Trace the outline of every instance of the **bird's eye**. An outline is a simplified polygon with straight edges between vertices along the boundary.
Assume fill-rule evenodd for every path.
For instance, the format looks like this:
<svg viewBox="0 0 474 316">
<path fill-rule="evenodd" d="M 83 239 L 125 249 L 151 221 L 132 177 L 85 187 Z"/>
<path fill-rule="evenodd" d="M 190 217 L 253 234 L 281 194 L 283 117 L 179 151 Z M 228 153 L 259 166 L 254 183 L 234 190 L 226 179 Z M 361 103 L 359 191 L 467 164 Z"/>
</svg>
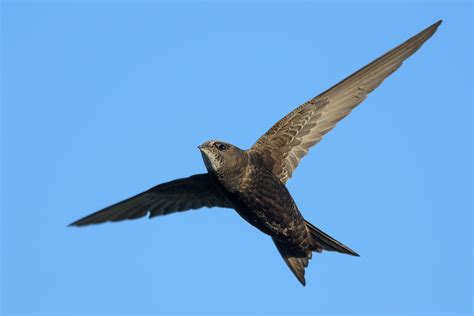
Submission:
<svg viewBox="0 0 474 316">
<path fill-rule="evenodd" d="M 228 148 L 225 144 L 221 143 L 217 143 L 216 142 L 215 147 L 221 151 L 227 150 Z"/>
</svg>

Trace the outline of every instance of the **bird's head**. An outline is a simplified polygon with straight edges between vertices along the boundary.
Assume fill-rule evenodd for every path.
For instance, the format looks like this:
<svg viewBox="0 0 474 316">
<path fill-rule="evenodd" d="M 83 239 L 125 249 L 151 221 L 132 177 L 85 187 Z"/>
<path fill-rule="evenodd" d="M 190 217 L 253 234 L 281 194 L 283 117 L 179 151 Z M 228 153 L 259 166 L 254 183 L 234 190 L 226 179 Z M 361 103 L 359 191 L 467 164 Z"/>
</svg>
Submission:
<svg viewBox="0 0 474 316">
<path fill-rule="evenodd" d="M 245 151 L 231 144 L 221 141 L 214 140 L 210 141 L 207 141 L 197 147 L 200 149 L 205 165 L 209 172 L 213 172 L 219 174 L 237 172 L 245 167 L 246 157 Z"/>
</svg>

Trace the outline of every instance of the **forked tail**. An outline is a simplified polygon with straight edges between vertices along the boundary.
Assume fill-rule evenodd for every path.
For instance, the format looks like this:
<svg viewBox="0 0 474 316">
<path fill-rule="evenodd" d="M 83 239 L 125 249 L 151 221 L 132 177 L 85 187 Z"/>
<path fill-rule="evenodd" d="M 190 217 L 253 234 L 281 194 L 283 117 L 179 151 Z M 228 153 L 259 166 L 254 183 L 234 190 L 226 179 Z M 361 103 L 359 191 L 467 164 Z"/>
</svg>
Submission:
<svg viewBox="0 0 474 316">
<path fill-rule="evenodd" d="M 273 239 L 274 242 L 278 250 L 288 266 L 304 287 L 306 283 L 304 275 L 305 275 L 305 270 L 312 256 L 312 252 L 308 252 L 306 255 L 302 255 L 292 249 L 291 245 Z M 306 226 L 312 237 L 314 242 L 312 251 L 322 252 L 323 250 L 330 251 L 334 251 L 355 256 L 359 256 L 358 254 L 348 247 L 336 240 L 317 228 L 307 221 L 305 221 Z"/>
<path fill-rule="evenodd" d="M 319 252 L 323 250 L 330 251 L 334 251 L 351 255 L 356 256 L 360 256 L 356 252 L 351 249 L 320 230 L 309 222 L 305 220 L 305 223 L 312 237 L 316 244 L 316 249 L 313 250 Z"/>
<path fill-rule="evenodd" d="M 303 286 L 306 284 L 304 275 L 305 273 L 305 269 L 308 265 L 309 261 L 312 256 L 312 252 L 310 252 L 306 255 L 303 256 L 295 252 L 290 245 L 273 239 L 274 242 L 279 252 L 290 269 Z"/>
</svg>

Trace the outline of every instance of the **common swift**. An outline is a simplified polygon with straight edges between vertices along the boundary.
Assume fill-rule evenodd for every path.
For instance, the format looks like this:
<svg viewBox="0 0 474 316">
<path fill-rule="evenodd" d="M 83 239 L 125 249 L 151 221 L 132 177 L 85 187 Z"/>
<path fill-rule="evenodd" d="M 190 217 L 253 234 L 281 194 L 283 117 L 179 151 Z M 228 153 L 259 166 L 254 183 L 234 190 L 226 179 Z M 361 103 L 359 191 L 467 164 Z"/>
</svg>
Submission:
<svg viewBox="0 0 474 316">
<path fill-rule="evenodd" d="M 305 285 L 304 273 L 313 252 L 332 251 L 358 256 L 356 252 L 334 239 L 305 220 L 285 185 L 300 161 L 316 143 L 341 120 L 345 117 L 391 74 L 401 66 L 402 62 L 416 51 L 434 34 L 442 21 L 438 21 L 329 89 L 298 107 L 284 117 L 265 133 L 250 149 L 244 150 L 227 142 L 214 140 L 204 142 L 199 146 L 207 172 L 161 184 L 135 196 L 101 210 L 70 224 L 72 226 L 78 226 L 140 218 L 146 215 L 153 217 L 203 207 L 218 207 L 235 209 L 238 214 L 249 223 L 271 237 L 281 255 L 290 269 L 301 283 Z"/>
</svg>

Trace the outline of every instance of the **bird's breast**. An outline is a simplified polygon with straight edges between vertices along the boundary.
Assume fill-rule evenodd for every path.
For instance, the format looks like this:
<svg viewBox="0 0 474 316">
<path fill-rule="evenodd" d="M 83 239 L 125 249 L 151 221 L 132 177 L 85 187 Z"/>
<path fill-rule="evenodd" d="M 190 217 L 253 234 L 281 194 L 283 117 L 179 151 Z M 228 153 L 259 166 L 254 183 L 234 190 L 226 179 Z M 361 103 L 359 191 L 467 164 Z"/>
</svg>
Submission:
<svg viewBox="0 0 474 316">
<path fill-rule="evenodd" d="M 302 239 L 307 234 L 303 219 L 293 199 L 283 183 L 270 172 L 262 168 L 255 167 L 251 167 L 238 184 L 226 188 L 238 214 L 248 222 L 263 232 L 277 239 L 283 240 Z"/>
</svg>

